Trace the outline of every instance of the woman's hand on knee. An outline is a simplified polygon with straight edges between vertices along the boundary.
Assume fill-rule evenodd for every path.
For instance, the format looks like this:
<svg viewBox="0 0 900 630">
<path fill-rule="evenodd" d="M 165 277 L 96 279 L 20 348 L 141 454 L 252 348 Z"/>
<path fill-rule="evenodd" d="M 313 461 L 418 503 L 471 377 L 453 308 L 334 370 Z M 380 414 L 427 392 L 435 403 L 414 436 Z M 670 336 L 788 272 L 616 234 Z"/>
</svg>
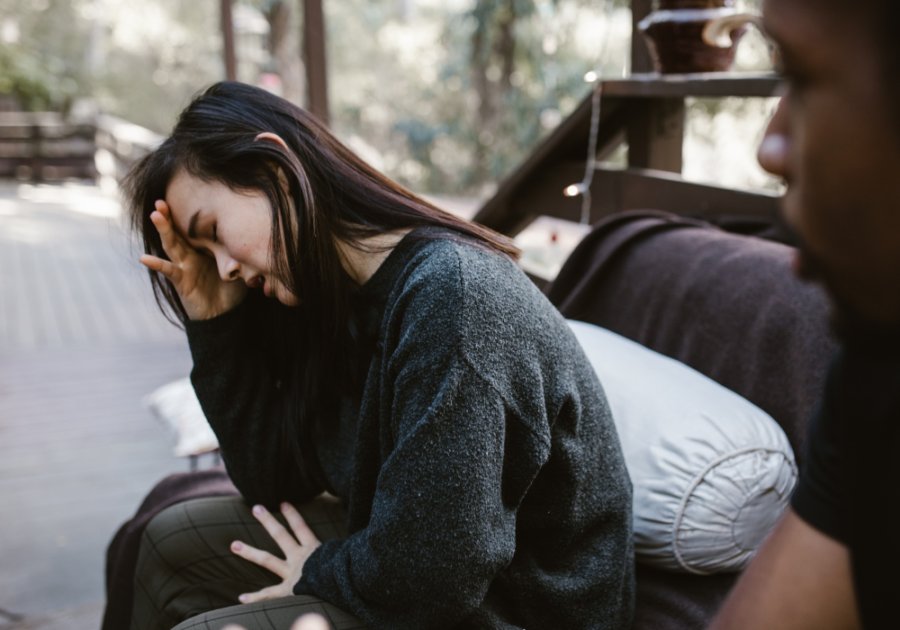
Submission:
<svg viewBox="0 0 900 630">
<path fill-rule="evenodd" d="M 291 630 L 331 630 L 327 620 L 322 616 L 316 613 L 308 613 L 298 618 L 294 623 Z"/>
<path fill-rule="evenodd" d="M 291 627 L 291 630 L 331 630 L 329 623 L 324 617 L 316 613 L 307 613 L 298 618 Z M 232 623 L 221 630 L 247 630 L 241 626 Z"/>
<path fill-rule="evenodd" d="M 243 603 L 249 603 L 293 595 L 293 586 L 299 581 L 305 561 L 321 543 L 316 537 L 295 508 L 286 502 L 282 506 L 282 512 L 294 535 L 280 524 L 278 520 L 261 505 L 254 506 L 252 512 L 278 545 L 286 557 L 283 559 L 239 541 L 232 542 L 231 549 L 233 553 L 270 571 L 283 579 L 282 583 L 255 592 L 240 595 L 239 600 Z"/>
</svg>

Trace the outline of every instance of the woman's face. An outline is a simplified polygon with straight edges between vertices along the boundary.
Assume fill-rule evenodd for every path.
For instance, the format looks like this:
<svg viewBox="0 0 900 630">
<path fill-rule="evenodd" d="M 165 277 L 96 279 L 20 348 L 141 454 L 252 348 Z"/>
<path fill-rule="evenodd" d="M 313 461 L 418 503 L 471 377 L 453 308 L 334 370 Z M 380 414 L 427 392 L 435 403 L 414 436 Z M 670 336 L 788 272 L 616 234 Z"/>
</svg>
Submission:
<svg viewBox="0 0 900 630">
<path fill-rule="evenodd" d="M 175 228 L 194 248 L 214 259 L 220 276 L 225 281 L 243 281 L 251 288 L 262 288 L 267 297 L 274 297 L 287 306 L 296 306 L 300 301 L 289 289 L 284 280 L 276 277 L 270 263 L 272 243 L 271 238 L 272 222 L 268 200 L 262 192 L 237 193 L 222 183 L 204 181 L 180 170 L 170 182 L 166 192 L 166 202 L 170 209 Z"/>
</svg>

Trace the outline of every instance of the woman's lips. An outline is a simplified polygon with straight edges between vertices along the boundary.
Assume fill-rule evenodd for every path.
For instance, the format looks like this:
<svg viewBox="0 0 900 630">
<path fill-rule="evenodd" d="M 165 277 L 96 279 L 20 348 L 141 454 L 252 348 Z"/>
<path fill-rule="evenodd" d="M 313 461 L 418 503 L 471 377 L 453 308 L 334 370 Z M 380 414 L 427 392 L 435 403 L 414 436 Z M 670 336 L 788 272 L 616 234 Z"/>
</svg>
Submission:
<svg viewBox="0 0 900 630">
<path fill-rule="evenodd" d="M 268 297 L 272 297 L 272 289 L 267 279 L 262 275 L 257 275 L 246 281 L 246 285 L 252 289 L 262 288 L 265 296 Z"/>
<path fill-rule="evenodd" d="M 251 278 L 246 282 L 247 286 L 252 289 L 263 287 L 265 280 L 263 276 L 259 275 Z"/>
</svg>

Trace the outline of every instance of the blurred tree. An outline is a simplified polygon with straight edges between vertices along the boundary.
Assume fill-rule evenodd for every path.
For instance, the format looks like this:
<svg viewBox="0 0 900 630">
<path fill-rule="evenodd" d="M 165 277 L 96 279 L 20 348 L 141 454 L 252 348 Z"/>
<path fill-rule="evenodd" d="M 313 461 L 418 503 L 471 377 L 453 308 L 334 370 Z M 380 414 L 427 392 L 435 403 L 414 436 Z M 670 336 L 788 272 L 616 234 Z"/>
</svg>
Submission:
<svg viewBox="0 0 900 630">
<path fill-rule="evenodd" d="M 594 69 L 605 42 L 609 41 L 602 71 L 619 77 L 627 66 L 627 53 L 630 40 L 630 16 L 626 0 L 591 2 L 587 0 L 420 0 L 411 3 L 348 0 L 327 4 L 333 129 L 356 150 L 372 155 L 386 173 L 416 190 L 457 194 L 489 194 L 494 182 L 509 173 L 541 139 L 568 114 L 591 87 L 582 80 L 586 70 Z"/>
<path fill-rule="evenodd" d="M 272 56 L 272 71 L 281 78 L 282 96 L 292 102 L 302 106 L 305 102 L 305 75 L 300 53 L 299 29 L 292 22 L 293 4 L 286 0 L 275 0 L 269 2 L 264 12 L 270 25 L 270 49 Z"/>
<path fill-rule="evenodd" d="M 486 174 L 486 148 L 498 134 L 503 113 L 502 102 L 512 86 L 511 79 L 514 70 L 516 41 L 515 28 L 517 19 L 529 17 L 535 10 L 532 0 L 478 0 L 470 14 L 476 21 L 471 46 L 472 61 L 471 66 L 473 88 L 478 97 L 479 141 L 476 145 L 476 178 L 480 172 Z"/>
<path fill-rule="evenodd" d="M 5 109 L 22 109 L 26 111 L 43 111 L 59 105 L 60 97 L 56 88 L 58 83 L 53 76 L 32 57 L 23 55 L 20 50 L 6 44 L 0 44 L 0 95 L 4 95 L 6 104 Z"/>
<path fill-rule="evenodd" d="M 86 80 L 82 59 L 72 59 L 71 50 L 85 50 L 79 43 L 86 37 L 86 30 L 75 23 L 69 30 L 63 27 L 74 22 L 73 7 L 67 2 L 43 0 L 0 0 L 0 15 L 3 25 L 0 41 L 0 94 L 6 94 L 16 99 L 27 110 L 51 109 L 65 110 L 82 90 L 81 84 Z"/>
</svg>

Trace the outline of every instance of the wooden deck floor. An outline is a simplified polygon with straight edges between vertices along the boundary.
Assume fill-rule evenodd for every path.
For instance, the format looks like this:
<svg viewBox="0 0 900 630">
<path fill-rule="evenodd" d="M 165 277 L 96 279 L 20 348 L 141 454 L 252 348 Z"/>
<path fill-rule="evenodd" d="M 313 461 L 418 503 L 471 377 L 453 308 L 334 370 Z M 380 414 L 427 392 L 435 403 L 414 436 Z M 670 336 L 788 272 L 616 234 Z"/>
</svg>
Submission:
<svg viewBox="0 0 900 630">
<path fill-rule="evenodd" d="M 187 470 L 187 463 L 171 456 L 171 446 L 158 422 L 140 405 L 141 398 L 153 389 L 190 372 L 190 358 L 182 332 L 168 324 L 158 313 L 112 202 L 92 187 L 66 186 L 32 188 L 0 183 L 0 610 L 0 628 L 96 628 L 102 611 L 104 550 L 119 524 L 129 517 L 154 482 L 169 472 Z M 24 620 L 10 622 L 1 611 L 24 615 Z"/>
</svg>

